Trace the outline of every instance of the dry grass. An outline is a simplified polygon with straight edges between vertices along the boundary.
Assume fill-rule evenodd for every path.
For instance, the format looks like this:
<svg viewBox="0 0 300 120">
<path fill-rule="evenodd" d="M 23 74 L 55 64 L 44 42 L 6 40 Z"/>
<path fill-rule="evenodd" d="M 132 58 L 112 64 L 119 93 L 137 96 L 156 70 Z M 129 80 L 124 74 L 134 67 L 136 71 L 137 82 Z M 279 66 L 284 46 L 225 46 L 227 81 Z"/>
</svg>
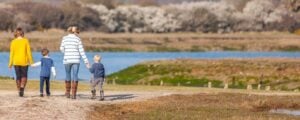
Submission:
<svg viewBox="0 0 300 120">
<path fill-rule="evenodd" d="M 92 105 L 93 111 L 90 112 L 90 116 L 86 119 L 93 119 L 100 118 L 106 120 L 121 119 L 138 120 L 136 119 L 151 120 L 170 120 L 168 119 L 180 120 L 184 119 L 195 120 L 203 119 L 216 120 L 222 119 L 239 120 L 243 119 L 244 120 L 285 120 L 294 120 L 299 119 L 299 117 L 276 114 L 272 114 L 267 111 L 273 109 L 279 108 L 296 109 L 300 109 L 300 96 L 263 96 L 243 94 L 221 93 L 216 94 L 207 94 L 185 95 L 175 95 L 163 97 L 158 98 L 142 102 L 129 103 L 125 104 L 107 105 Z"/>
<path fill-rule="evenodd" d="M 182 87 L 164 86 L 165 87 L 157 86 L 150 86 L 132 85 L 117 85 L 106 84 L 105 83 L 104 88 L 106 91 L 142 91 L 146 92 L 157 91 L 170 91 L 191 92 L 195 92 L 199 91 L 200 88 L 199 88 L 193 87 Z M 0 90 L 16 90 L 15 80 L 1 79 L 0 77 L 0 82 L 1 82 L 0 86 Z M 64 81 L 51 81 L 51 90 L 58 91 L 64 91 L 65 89 L 65 85 Z M 29 80 L 27 83 L 27 85 L 26 89 L 32 91 L 38 91 L 39 89 L 39 81 L 37 80 Z M 90 91 L 90 87 L 88 82 L 79 82 L 79 91 Z M 206 91 L 211 91 L 207 89 Z M 205 88 L 201 88 L 202 90 L 203 89 Z M 215 91 L 217 90 L 212 90 Z"/>
<path fill-rule="evenodd" d="M 16 86 L 15 80 L 0 79 L 1 84 L 0 85 L 0 90 L 15 90 L 17 89 Z M 50 85 L 51 90 L 60 91 L 64 91 L 65 89 L 65 83 L 62 81 L 51 81 L 51 87 Z M 40 85 L 39 81 L 35 80 L 29 80 L 27 83 L 26 90 L 35 91 L 39 91 L 39 83 Z M 83 82 L 79 83 L 79 90 L 85 91 L 89 90 L 89 85 L 86 83 L 81 83 Z"/>
<path fill-rule="evenodd" d="M 172 87 L 166 86 L 162 87 L 158 86 L 139 86 L 105 85 L 105 91 L 146 91 L 150 92 L 166 91 L 169 93 L 173 92 L 182 94 L 189 93 L 184 95 L 175 95 L 160 97 L 145 101 L 133 102 L 129 102 L 118 104 L 112 104 L 94 103 L 84 107 L 88 115 L 86 119 L 100 119 L 105 120 L 130 119 L 134 120 L 138 119 L 149 120 L 167 120 L 171 119 L 178 120 L 187 119 L 191 120 L 206 119 L 216 119 L 214 120 L 222 119 L 239 120 L 243 119 L 250 120 L 256 119 L 263 120 L 275 119 L 273 120 L 294 119 L 299 119 L 299 117 L 276 114 L 270 114 L 267 110 L 280 108 L 293 109 L 300 109 L 300 96 L 298 93 L 284 92 L 275 92 L 273 91 L 269 92 L 257 91 L 235 90 L 212 89 L 193 87 Z M 13 90 L 15 86 L 15 81 L 1 79 L 0 90 Z M 52 81 L 52 90 L 59 91 L 64 91 L 64 82 Z M 27 90 L 33 90 L 38 91 L 38 81 L 33 80 L 28 82 Z M 88 83 L 80 82 L 79 91 L 88 91 Z M 39 105 L 41 102 L 33 101 L 27 101 L 28 105 Z M 54 101 L 56 100 L 51 100 L 54 105 L 62 101 Z M 36 110 L 37 106 L 34 108 L 29 111 Z M 76 104 L 76 108 L 81 105 Z M 189 94 L 191 93 L 198 93 L 196 94 Z"/>
<path fill-rule="evenodd" d="M 217 34 L 186 33 L 175 33 L 153 34 L 134 34 L 122 33 L 112 34 L 93 32 L 84 32 L 80 34 L 87 51 L 224 51 L 233 51 L 237 50 L 242 51 L 296 51 L 300 50 L 300 41 L 298 40 L 300 37 L 296 35 L 285 33 L 270 32 L 262 33 L 251 33 L 253 32 L 245 33 Z M 45 47 L 49 48 L 52 51 L 58 51 L 62 36 L 66 35 L 65 31 L 53 29 L 43 32 L 32 32 L 25 35 L 30 39 L 32 48 L 33 50 L 37 51 Z M 12 37 L 12 33 L 0 32 L 0 41 L 1 39 L 0 47 L 0 51 L 8 51 L 9 47 L 8 45 Z"/>
</svg>

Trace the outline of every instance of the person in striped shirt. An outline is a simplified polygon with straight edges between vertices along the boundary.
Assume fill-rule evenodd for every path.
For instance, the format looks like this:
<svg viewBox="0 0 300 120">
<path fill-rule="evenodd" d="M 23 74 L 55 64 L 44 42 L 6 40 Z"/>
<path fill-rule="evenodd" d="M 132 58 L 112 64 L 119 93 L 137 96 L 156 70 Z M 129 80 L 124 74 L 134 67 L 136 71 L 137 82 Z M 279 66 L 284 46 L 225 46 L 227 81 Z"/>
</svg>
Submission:
<svg viewBox="0 0 300 120">
<path fill-rule="evenodd" d="M 65 83 L 66 91 L 66 97 L 69 98 L 76 99 L 76 95 L 78 83 L 78 75 L 80 63 L 80 59 L 82 58 L 87 67 L 88 65 L 89 67 L 89 62 L 85 54 L 83 46 L 81 40 L 78 36 L 78 35 L 80 32 L 78 28 L 79 27 L 74 26 L 70 27 L 68 29 L 69 34 L 63 37 L 62 40 L 60 48 L 61 51 L 64 55 L 63 59 L 63 63 L 65 67 L 66 75 Z M 72 95 L 70 95 L 71 89 L 72 87 Z M 70 74 L 73 73 L 73 75 Z"/>
</svg>

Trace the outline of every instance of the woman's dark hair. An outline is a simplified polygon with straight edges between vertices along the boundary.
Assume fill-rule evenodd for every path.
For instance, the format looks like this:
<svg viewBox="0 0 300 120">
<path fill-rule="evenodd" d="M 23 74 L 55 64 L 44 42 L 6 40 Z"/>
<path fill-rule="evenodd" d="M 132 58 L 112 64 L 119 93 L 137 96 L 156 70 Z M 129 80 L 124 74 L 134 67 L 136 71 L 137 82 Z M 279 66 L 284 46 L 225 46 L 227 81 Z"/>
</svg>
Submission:
<svg viewBox="0 0 300 120">
<path fill-rule="evenodd" d="M 15 30 L 14 35 L 15 38 L 20 37 L 24 37 L 24 30 L 23 32 L 22 28 L 19 28 L 19 27 Z"/>
<path fill-rule="evenodd" d="M 44 57 L 45 56 L 49 54 L 49 50 L 47 48 L 43 48 L 45 49 L 42 49 L 41 53 Z"/>
</svg>

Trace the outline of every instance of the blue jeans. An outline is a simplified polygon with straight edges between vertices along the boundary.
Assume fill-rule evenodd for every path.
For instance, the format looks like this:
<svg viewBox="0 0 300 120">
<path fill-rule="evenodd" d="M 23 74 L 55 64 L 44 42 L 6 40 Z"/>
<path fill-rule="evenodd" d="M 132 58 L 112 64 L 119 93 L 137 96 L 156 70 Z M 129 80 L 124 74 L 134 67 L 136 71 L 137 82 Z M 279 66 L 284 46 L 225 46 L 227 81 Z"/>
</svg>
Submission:
<svg viewBox="0 0 300 120">
<path fill-rule="evenodd" d="M 66 81 L 72 81 L 70 80 L 77 81 L 78 81 L 78 76 L 79 68 L 80 64 L 78 63 L 68 63 L 70 64 L 65 64 L 66 77 Z M 71 71 L 73 74 L 73 78 L 71 75 Z"/>
<path fill-rule="evenodd" d="M 47 95 L 50 95 L 50 77 L 42 77 L 41 75 L 40 80 L 40 93 L 43 94 L 44 84 L 46 81 L 46 91 Z"/>
</svg>

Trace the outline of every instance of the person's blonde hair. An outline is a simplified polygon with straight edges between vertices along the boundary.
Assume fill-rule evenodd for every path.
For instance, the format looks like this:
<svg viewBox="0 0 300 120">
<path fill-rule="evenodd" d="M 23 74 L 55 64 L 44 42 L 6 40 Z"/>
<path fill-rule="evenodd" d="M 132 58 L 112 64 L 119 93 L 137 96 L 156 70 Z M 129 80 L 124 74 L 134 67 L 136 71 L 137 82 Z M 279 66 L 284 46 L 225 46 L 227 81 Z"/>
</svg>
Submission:
<svg viewBox="0 0 300 120">
<path fill-rule="evenodd" d="M 70 33 L 73 34 L 77 33 L 78 35 L 80 32 L 79 28 L 76 26 L 71 26 L 66 30 Z"/>
<path fill-rule="evenodd" d="M 94 61 L 99 62 L 101 61 L 101 56 L 99 55 L 94 55 Z"/>
<path fill-rule="evenodd" d="M 18 27 L 14 32 L 14 36 L 15 38 L 20 37 L 24 37 L 24 30 L 23 32 L 22 28 Z"/>
</svg>

